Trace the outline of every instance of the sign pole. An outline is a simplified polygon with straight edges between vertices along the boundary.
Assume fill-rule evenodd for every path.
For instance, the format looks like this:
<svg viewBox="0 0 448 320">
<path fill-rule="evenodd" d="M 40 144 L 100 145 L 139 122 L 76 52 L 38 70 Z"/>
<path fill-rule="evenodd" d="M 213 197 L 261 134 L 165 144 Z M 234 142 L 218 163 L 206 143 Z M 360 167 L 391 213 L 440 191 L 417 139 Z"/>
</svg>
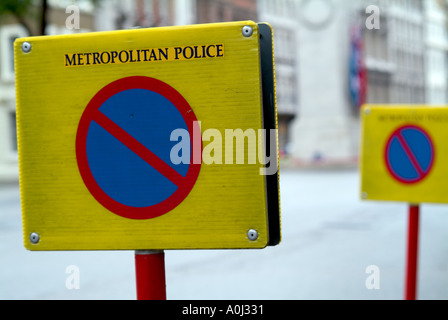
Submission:
<svg viewBox="0 0 448 320">
<path fill-rule="evenodd" d="M 407 256 L 406 279 L 405 300 L 416 300 L 417 275 L 418 253 L 419 224 L 419 217 L 420 209 L 419 205 L 410 204 L 409 209 L 408 241 Z"/>
<path fill-rule="evenodd" d="M 137 295 L 137 300 L 166 300 L 165 264 L 164 251 L 138 250 L 135 253 L 136 283 Z"/>
</svg>

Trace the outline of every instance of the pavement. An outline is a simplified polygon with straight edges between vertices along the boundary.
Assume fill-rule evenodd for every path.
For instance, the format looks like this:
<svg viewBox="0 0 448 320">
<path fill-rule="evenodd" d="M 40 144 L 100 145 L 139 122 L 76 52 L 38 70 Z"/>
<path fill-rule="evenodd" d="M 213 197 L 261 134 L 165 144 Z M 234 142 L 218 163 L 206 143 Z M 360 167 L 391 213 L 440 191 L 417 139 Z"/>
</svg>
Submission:
<svg viewBox="0 0 448 320">
<path fill-rule="evenodd" d="M 359 177 L 357 169 L 336 170 L 281 170 L 282 242 L 279 246 L 263 250 L 165 251 L 167 298 L 173 300 L 403 300 L 404 290 L 408 205 L 404 203 L 382 202 L 364 202 L 359 199 Z M 23 248 L 19 185 L 0 186 L 0 300 L 136 300 L 134 252 L 129 251 L 85 252 L 30 252 Z M 421 209 L 417 298 L 421 300 L 448 300 L 448 205 L 422 204 Z"/>
</svg>

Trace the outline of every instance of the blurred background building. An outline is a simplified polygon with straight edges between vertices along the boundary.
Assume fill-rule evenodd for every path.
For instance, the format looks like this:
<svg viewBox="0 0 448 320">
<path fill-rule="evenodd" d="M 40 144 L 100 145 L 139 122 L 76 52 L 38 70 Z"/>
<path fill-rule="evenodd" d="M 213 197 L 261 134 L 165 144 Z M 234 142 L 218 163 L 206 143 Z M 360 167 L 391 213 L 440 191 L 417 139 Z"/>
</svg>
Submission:
<svg viewBox="0 0 448 320">
<path fill-rule="evenodd" d="M 297 118 L 300 92 L 299 83 L 299 58 L 298 54 L 299 50 L 299 33 L 300 25 L 297 18 L 297 14 L 299 9 L 299 1 L 291 0 L 258 0 L 258 20 L 268 22 L 273 26 L 275 38 L 274 44 L 276 75 L 277 100 L 278 108 L 279 144 L 282 156 L 284 156 L 291 138 L 291 134 L 290 127 L 293 120 Z"/>
<path fill-rule="evenodd" d="M 448 23 L 447 14 L 448 6 L 446 1 L 429 0 L 424 2 L 424 8 L 425 12 L 424 21 L 425 42 L 426 48 L 425 52 L 426 66 L 426 101 L 430 104 L 446 104 L 448 100 L 448 43 L 448 36 L 447 29 Z"/>
<path fill-rule="evenodd" d="M 115 30 L 137 27 L 150 27 L 244 20 L 267 21 L 274 27 L 277 92 L 279 120 L 279 140 L 282 157 L 292 165 L 356 164 L 359 150 L 360 106 L 363 102 L 387 104 L 448 104 L 448 55 L 447 16 L 448 0 L 216 0 L 5 0 L 0 3 L 0 181 L 18 181 L 13 51 L 12 46 L 15 38 L 28 35 Z M 80 8 L 80 30 L 66 28 L 67 7 L 74 4 Z M 27 8 L 14 11 L 10 4 L 27 4 Z M 369 24 L 376 18 L 375 25 Z M 46 14 L 42 15 L 42 6 Z"/>
<path fill-rule="evenodd" d="M 82 21 L 79 29 L 70 29 L 66 27 L 66 19 L 71 15 L 66 13 L 66 8 L 74 2 L 67 0 L 45 0 L 46 6 L 42 6 L 43 1 L 25 0 L 21 1 L 15 0 L 0 1 L 0 182 L 18 182 L 18 174 L 17 140 L 16 131 L 16 111 L 14 76 L 14 60 L 13 45 L 16 38 L 32 35 L 34 36 L 44 34 L 51 35 L 78 32 L 88 32 L 94 30 L 94 7 L 92 2 L 85 0 L 79 1 L 78 6 Z"/>
</svg>

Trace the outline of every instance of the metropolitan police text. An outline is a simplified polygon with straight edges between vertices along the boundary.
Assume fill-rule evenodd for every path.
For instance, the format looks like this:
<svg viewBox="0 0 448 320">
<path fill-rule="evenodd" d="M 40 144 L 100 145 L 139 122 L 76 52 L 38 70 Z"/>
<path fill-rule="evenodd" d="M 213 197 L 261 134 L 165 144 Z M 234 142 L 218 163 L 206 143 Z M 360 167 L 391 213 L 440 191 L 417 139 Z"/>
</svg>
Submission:
<svg viewBox="0 0 448 320">
<path fill-rule="evenodd" d="M 224 56 L 224 44 L 211 44 L 209 45 L 203 45 L 179 47 L 173 47 L 146 49 L 96 52 L 86 53 L 81 53 L 65 54 L 65 67 L 80 66 L 118 64 L 134 63 L 143 62 L 168 61 L 187 60 L 200 59 L 219 58 Z"/>
</svg>

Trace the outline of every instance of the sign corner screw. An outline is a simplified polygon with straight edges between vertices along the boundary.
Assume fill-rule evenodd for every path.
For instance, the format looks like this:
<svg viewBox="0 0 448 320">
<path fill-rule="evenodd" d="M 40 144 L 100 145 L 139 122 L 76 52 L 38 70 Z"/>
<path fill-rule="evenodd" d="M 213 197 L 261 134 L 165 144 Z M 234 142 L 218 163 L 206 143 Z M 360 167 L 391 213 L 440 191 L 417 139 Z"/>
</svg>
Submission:
<svg viewBox="0 0 448 320">
<path fill-rule="evenodd" d="M 31 243 L 36 244 L 40 241 L 40 237 L 39 234 L 38 234 L 34 232 L 30 234 L 30 239 Z"/>
<path fill-rule="evenodd" d="M 26 43 L 25 41 L 22 45 L 22 50 L 24 53 L 28 53 L 30 52 L 32 47 L 31 43 L 30 43 L 26 41 Z"/>
<path fill-rule="evenodd" d="M 257 240 L 259 235 L 258 234 L 257 230 L 251 229 L 247 232 L 248 239 L 251 241 L 253 241 Z"/>
<path fill-rule="evenodd" d="M 253 28 L 249 26 L 247 26 L 247 25 L 243 27 L 242 32 L 245 37 L 250 37 L 253 33 Z"/>
</svg>

